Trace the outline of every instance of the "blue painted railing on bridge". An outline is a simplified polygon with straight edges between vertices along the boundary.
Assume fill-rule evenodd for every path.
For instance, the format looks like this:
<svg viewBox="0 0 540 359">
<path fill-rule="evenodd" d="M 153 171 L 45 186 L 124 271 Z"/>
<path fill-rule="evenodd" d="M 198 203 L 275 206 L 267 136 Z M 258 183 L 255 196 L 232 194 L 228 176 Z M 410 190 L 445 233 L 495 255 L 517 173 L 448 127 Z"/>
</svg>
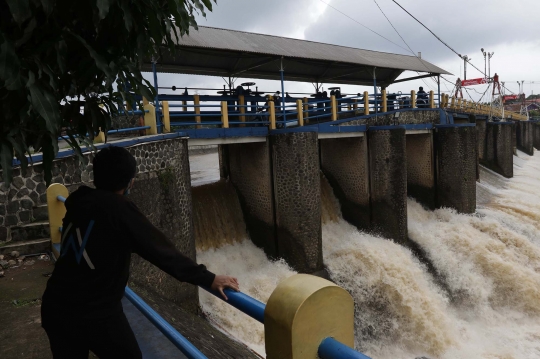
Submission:
<svg viewBox="0 0 540 359">
<path fill-rule="evenodd" d="M 126 298 L 184 354 L 189 359 L 207 359 L 207 357 L 202 353 L 154 310 L 126 285 L 125 292 Z M 207 287 L 200 287 L 256 320 L 264 324 L 264 320 L 265 304 L 251 297 L 244 293 L 226 289 L 224 291 L 229 300 L 224 300 L 219 292 L 214 291 Z M 371 359 L 363 354 L 352 349 L 340 342 L 330 337 L 323 340 L 319 347 L 318 352 L 321 359 Z M 65 204 L 67 198 L 58 194 L 55 199 Z M 62 232 L 62 226 L 58 229 Z"/>
</svg>

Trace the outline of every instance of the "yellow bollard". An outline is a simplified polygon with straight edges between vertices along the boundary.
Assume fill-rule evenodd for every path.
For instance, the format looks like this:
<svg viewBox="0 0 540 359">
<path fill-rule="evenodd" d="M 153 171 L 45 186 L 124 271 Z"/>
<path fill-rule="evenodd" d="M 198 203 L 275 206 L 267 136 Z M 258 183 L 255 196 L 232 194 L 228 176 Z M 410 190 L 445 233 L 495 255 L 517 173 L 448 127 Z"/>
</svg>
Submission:
<svg viewBox="0 0 540 359">
<path fill-rule="evenodd" d="M 364 99 L 364 115 L 369 115 L 369 95 L 367 91 L 364 91 L 364 95 L 363 93 Z"/>
<path fill-rule="evenodd" d="M 416 104 L 416 92 L 413 90 L 411 90 L 410 97 L 411 108 L 415 108 L 417 107 Z"/>
<path fill-rule="evenodd" d="M 455 102 L 456 98 L 454 97 L 452 97 L 451 100 L 451 104 L 450 108 L 453 109 L 455 109 Z"/>
<path fill-rule="evenodd" d="M 323 340 L 330 337 L 352 348 L 354 347 L 354 302 L 349 293 L 340 287 L 329 281 L 315 276 L 304 274 L 297 274 L 282 281 L 276 288 L 269 298 L 264 314 L 265 332 L 265 343 L 267 359 L 318 359 L 318 347 Z"/>
<path fill-rule="evenodd" d="M 226 101 L 222 101 L 221 104 L 221 116 L 222 128 L 229 128 L 228 112 L 227 103 Z"/>
<path fill-rule="evenodd" d="M 304 108 L 304 112 L 303 117 L 306 123 L 309 123 L 309 105 L 308 98 L 306 97 L 303 98 Z"/>
<path fill-rule="evenodd" d="M 194 105 L 195 105 L 194 109 L 195 115 L 195 119 L 196 123 L 201 123 L 200 109 L 199 104 L 200 106 L 200 96 L 197 94 L 195 94 L 194 97 Z M 202 127 L 200 125 L 196 125 L 197 130 L 198 129 Z"/>
<path fill-rule="evenodd" d="M 150 126 L 150 128 L 146 130 L 146 135 L 155 135 L 158 133 L 157 130 L 156 111 L 154 105 L 150 103 L 146 104 L 143 108 L 144 110 L 144 120 L 145 126 Z"/>
<path fill-rule="evenodd" d="M 387 96 L 386 89 L 385 89 L 381 91 L 382 101 L 382 112 L 387 112 Z"/>
<path fill-rule="evenodd" d="M 270 101 L 268 102 L 269 110 L 269 116 L 270 126 L 270 130 L 272 130 L 276 129 L 276 121 L 275 112 L 274 101 Z"/>
<path fill-rule="evenodd" d="M 336 100 L 335 95 L 331 95 L 330 99 L 331 111 L 331 119 L 332 121 L 336 121 L 337 119 L 337 104 Z"/>
<path fill-rule="evenodd" d="M 302 100 L 298 99 L 296 102 L 298 115 L 298 126 L 304 126 L 303 113 L 303 104 Z"/>
<path fill-rule="evenodd" d="M 59 196 L 66 198 L 69 196 L 69 192 L 65 186 L 61 184 L 55 183 L 49 186 L 46 191 L 47 202 L 49 219 L 50 235 L 52 244 L 57 244 L 61 243 L 61 233 L 59 229 L 62 225 L 62 221 L 65 215 L 66 211 L 65 205 L 60 201 L 56 198 Z"/>
<path fill-rule="evenodd" d="M 98 134 L 94 137 L 94 139 L 93 143 L 104 143 L 106 139 L 103 130 L 102 132 L 100 127 L 100 130 Z"/>
<path fill-rule="evenodd" d="M 434 91 L 432 90 L 430 90 L 429 95 L 429 102 L 430 106 L 428 107 L 432 108 L 435 108 L 434 95 Z"/>
<path fill-rule="evenodd" d="M 143 102 L 143 106 L 147 104 L 149 104 L 149 100 L 144 97 L 142 98 Z"/>
<path fill-rule="evenodd" d="M 245 122 L 245 108 L 243 107 L 245 102 L 244 100 L 244 96 L 243 95 L 239 95 L 238 103 L 240 107 L 239 106 L 240 117 L 239 115 L 240 119 L 241 122 Z M 244 127 L 245 125 L 241 124 L 240 127 Z"/>
<path fill-rule="evenodd" d="M 169 105 L 168 101 L 162 101 L 163 121 L 163 132 L 166 133 L 170 133 L 171 131 L 170 120 L 170 116 Z"/>
<path fill-rule="evenodd" d="M 457 108 L 460 109 L 462 108 L 462 103 L 463 99 L 462 98 L 458 98 L 457 104 Z"/>
</svg>

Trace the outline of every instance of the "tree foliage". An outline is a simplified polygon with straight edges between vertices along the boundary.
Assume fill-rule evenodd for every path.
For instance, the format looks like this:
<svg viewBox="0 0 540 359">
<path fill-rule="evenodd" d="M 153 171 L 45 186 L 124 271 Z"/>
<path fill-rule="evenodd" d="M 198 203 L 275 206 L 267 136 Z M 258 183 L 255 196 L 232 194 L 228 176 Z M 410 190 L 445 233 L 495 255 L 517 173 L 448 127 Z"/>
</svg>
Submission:
<svg viewBox="0 0 540 359">
<path fill-rule="evenodd" d="M 142 63 L 158 56 L 161 51 L 174 51 L 175 40 L 187 33 L 190 27 L 196 28 L 195 14 L 213 10 L 211 0 L 5 0 L 0 2 L 0 160 L 4 181 L 11 182 L 13 155 L 17 157 L 25 171 L 28 165 L 26 154 L 30 154 L 30 149 L 42 153 L 46 182 L 50 183 L 52 162 L 58 151 L 58 137 L 64 130 L 69 137 L 68 142 L 82 159 L 81 145 L 90 146 L 95 135 L 110 128 L 111 117 L 118 115 L 122 103 L 134 93 L 152 99 L 156 91 L 143 77 L 140 70 Z"/>
</svg>

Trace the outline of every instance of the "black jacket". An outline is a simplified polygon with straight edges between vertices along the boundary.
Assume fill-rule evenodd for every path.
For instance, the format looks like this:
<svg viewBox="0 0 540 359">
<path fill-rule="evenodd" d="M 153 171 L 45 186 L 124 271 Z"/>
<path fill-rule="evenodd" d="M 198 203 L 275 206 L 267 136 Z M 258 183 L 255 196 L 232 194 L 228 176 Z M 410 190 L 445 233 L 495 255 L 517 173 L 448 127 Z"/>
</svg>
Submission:
<svg viewBox="0 0 540 359">
<path fill-rule="evenodd" d="M 131 254 L 136 253 L 180 281 L 198 285 L 210 286 L 216 276 L 207 270 L 204 265 L 197 265 L 194 261 L 180 253 L 161 231 L 151 224 L 147 218 L 140 212 L 134 203 L 124 196 L 107 191 L 81 187 L 67 198 L 65 205 L 67 210 L 63 223 L 61 255 L 48 282 L 43 298 L 43 310 L 49 309 L 68 314 L 73 313 L 82 316 L 106 316 L 122 307 L 120 303 L 128 279 Z"/>
</svg>

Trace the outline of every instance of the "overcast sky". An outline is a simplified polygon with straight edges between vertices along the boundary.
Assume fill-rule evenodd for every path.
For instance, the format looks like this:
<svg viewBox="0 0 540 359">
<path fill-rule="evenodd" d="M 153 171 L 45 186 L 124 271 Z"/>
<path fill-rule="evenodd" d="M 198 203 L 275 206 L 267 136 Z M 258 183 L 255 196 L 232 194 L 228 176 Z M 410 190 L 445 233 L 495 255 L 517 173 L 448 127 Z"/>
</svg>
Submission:
<svg viewBox="0 0 540 359">
<path fill-rule="evenodd" d="M 399 3 L 459 53 L 470 57 L 474 65 L 483 70 L 484 60 L 480 48 L 495 53 L 491 60 L 491 74 L 497 71 L 501 81 L 505 81 L 507 88 L 514 92 L 518 91 L 517 80 L 525 80 L 524 92 L 528 95 L 540 93 L 540 24 L 540 0 L 445 0 L 420 1 L 416 0 L 398 0 Z M 217 0 L 214 10 L 198 20 L 199 25 L 261 33 L 394 53 L 411 54 L 406 45 L 381 12 L 374 0 Z M 463 61 L 400 8 L 391 0 L 375 0 L 414 53 L 421 52 L 422 58 L 456 75 L 445 77 L 454 83 L 457 76 L 463 77 Z M 159 86 L 196 87 L 222 88 L 224 82 L 222 78 L 164 74 L 159 76 Z M 409 91 L 419 86 L 436 91 L 436 84 L 430 78 L 390 86 L 389 91 Z M 313 85 L 286 81 L 286 91 L 313 92 Z M 279 82 L 255 80 L 261 89 L 274 91 L 279 89 Z M 477 100 L 487 87 L 480 85 L 468 91 Z M 468 65 L 467 78 L 482 77 L 479 72 Z M 360 92 L 367 88 L 357 86 L 343 86 L 345 91 Z M 452 91 L 452 84 L 441 81 L 441 91 Z M 387 41 L 361 25 L 363 25 L 392 41 Z M 403 76 L 413 76 L 417 73 L 408 73 Z M 236 84 L 245 81 L 241 78 Z"/>
</svg>

